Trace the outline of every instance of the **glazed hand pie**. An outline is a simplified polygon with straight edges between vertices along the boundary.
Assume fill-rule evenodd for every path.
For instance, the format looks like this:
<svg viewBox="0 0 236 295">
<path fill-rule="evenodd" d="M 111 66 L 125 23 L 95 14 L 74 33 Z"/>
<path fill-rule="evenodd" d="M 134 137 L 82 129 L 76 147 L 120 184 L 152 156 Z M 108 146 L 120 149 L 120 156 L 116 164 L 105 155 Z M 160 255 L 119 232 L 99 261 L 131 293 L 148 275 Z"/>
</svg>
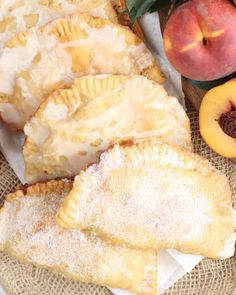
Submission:
<svg viewBox="0 0 236 295">
<path fill-rule="evenodd" d="M 0 211 L 0 250 L 9 253 L 24 262 L 30 262 L 38 266 L 44 267 L 73 279 L 88 283 L 93 283 L 108 286 L 115 288 L 124 288 L 141 295 L 156 295 L 157 285 L 157 255 L 152 251 L 147 251 L 133 250 L 107 244 L 93 236 L 88 236 L 78 230 L 66 230 L 59 227 L 55 222 L 55 214 L 63 198 L 70 191 L 72 184 L 68 181 L 53 181 L 48 183 L 38 184 L 25 190 L 20 190 L 9 195 L 3 207 Z"/>
<path fill-rule="evenodd" d="M 127 9 L 126 0 L 110 0 L 114 8 L 117 13 L 118 20 L 120 24 L 128 26 L 131 26 L 131 23 L 132 25 L 132 31 L 137 35 L 143 40 L 145 40 L 142 30 L 137 20 L 133 23 L 131 21 L 130 17 L 129 16 L 126 12 L 127 12 Z"/>
<path fill-rule="evenodd" d="M 52 20 L 77 12 L 82 13 L 88 13 L 93 15 L 111 19 L 113 22 L 117 22 L 117 15 L 113 8 L 110 0 L 77 0 L 75 1 L 67 0 L 3 0 L 0 3 L 0 50 L 6 42 L 16 34 L 24 31 L 34 26 L 41 26 Z"/>
<path fill-rule="evenodd" d="M 88 74 L 128 74 L 126 75 L 142 74 L 161 83 L 163 79 L 153 56 L 143 43 L 129 28 L 112 23 L 111 21 L 83 14 L 77 14 L 73 16 L 56 20 L 40 28 L 33 28 L 17 36 L 9 41 L 4 49 L 0 58 L 0 112 L 2 119 L 13 127 L 18 129 L 22 129 L 26 122 L 39 106 L 45 97 L 54 90 L 61 88 L 70 86 L 74 78 Z"/>
<path fill-rule="evenodd" d="M 185 253 L 196 254 L 213 258 L 227 258 L 234 255 L 235 239 L 230 188 L 226 177 L 210 165 L 208 161 L 192 153 L 156 140 L 141 141 L 134 144 L 118 145 L 102 154 L 100 163 L 91 166 L 76 177 L 72 190 L 65 199 L 57 215 L 57 220 L 60 225 L 66 228 L 78 228 L 84 230 L 88 229 L 93 231 L 104 240 L 117 244 L 128 245 L 135 248 L 150 249 L 166 249 L 173 248 Z"/>
<path fill-rule="evenodd" d="M 37 112 L 26 125 L 24 130 L 27 137 L 23 151 L 26 167 L 25 177 L 28 183 L 59 177 L 72 177 L 78 174 L 80 170 L 85 168 L 90 164 L 98 161 L 101 152 L 116 142 L 134 138 L 158 136 L 169 142 L 177 144 L 191 150 L 191 141 L 189 120 L 182 107 L 178 102 L 176 98 L 168 96 L 166 92 L 162 86 L 142 76 L 114 76 L 90 76 L 79 78 L 75 81 L 71 88 L 66 90 L 60 90 L 54 93 L 42 104 Z"/>
</svg>

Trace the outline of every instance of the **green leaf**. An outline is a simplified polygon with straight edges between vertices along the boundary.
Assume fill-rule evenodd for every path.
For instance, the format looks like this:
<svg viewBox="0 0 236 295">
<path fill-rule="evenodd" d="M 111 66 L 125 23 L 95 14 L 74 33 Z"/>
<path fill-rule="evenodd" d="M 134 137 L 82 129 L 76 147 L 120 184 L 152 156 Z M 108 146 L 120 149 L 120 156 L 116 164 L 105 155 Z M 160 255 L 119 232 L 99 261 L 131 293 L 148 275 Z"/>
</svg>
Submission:
<svg viewBox="0 0 236 295">
<path fill-rule="evenodd" d="M 132 23 L 137 19 L 139 18 L 147 12 L 156 1 L 157 0 L 145 0 L 147 1 L 139 0 L 126 0 L 127 10 L 128 8 L 128 13 Z"/>
<path fill-rule="evenodd" d="M 128 10 L 131 11 L 133 9 L 137 10 L 142 9 L 144 9 L 141 7 L 146 7 L 150 6 L 149 7 L 154 4 L 157 0 L 144 0 L 146 1 L 140 0 L 126 0 L 126 5 Z"/>
<path fill-rule="evenodd" d="M 146 12 L 152 12 L 165 8 L 169 6 L 171 10 L 174 8 L 175 4 L 182 2 L 184 2 L 184 0 L 126 0 L 127 10 L 128 10 L 128 14 L 132 23 L 137 19 L 138 19 L 143 16 Z"/>
<path fill-rule="evenodd" d="M 137 0 L 127 0 L 126 3 L 126 4 L 128 11 L 131 11 L 134 6 L 135 8 L 135 6 L 137 2 Z"/>
</svg>

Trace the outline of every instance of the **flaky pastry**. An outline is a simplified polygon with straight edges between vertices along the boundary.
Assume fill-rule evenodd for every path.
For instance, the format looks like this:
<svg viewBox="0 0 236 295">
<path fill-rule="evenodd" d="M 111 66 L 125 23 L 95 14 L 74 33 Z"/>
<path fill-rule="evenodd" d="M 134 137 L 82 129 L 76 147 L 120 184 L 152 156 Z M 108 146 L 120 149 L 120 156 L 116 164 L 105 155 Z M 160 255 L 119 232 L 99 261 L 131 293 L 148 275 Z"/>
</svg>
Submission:
<svg viewBox="0 0 236 295">
<path fill-rule="evenodd" d="M 40 180 L 51 179 L 58 177 L 72 177 L 78 174 L 80 170 L 85 168 L 92 163 L 97 162 L 102 151 L 107 149 L 110 145 L 124 140 L 156 136 L 161 137 L 168 142 L 174 143 L 191 150 L 191 141 L 189 119 L 177 99 L 168 95 L 162 86 L 142 76 L 112 76 L 88 76 L 76 79 L 71 89 L 57 91 L 44 101 L 37 112 L 26 125 L 24 130 L 27 137 L 23 151 L 26 168 L 25 175 L 27 183 L 32 183 Z"/>
<path fill-rule="evenodd" d="M 114 8 L 117 13 L 117 16 L 120 24 L 132 27 L 132 29 L 143 41 L 145 38 L 142 29 L 137 19 L 134 23 L 131 23 L 131 20 L 128 14 L 127 13 L 127 9 L 126 0 L 110 0 Z"/>
<path fill-rule="evenodd" d="M 226 258 L 234 255 L 235 240 L 231 194 L 227 178 L 210 165 L 208 161 L 195 154 L 156 140 L 150 139 L 122 146 L 117 144 L 113 148 L 102 154 L 100 162 L 91 166 L 76 177 L 72 190 L 65 199 L 57 215 L 57 222 L 66 228 L 78 228 L 84 230 L 88 229 L 93 231 L 104 240 L 117 244 L 128 245 L 135 248 L 150 249 L 164 249 L 173 248 L 186 253 L 197 254 L 213 258 Z"/>
<path fill-rule="evenodd" d="M 81 76 L 88 74 L 141 74 L 158 82 L 162 82 L 163 78 L 155 59 L 145 45 L 129 28 L 116 24 L 104 19 L 84 14 L 77 14 L 64 18 L 58 19 L 40 28 L 33 28 L 19 35 L 8 42 L 0 57 L 0 114 L 3 120 L 14 128 L 22 129 L 29 118 L 37 109 L 46 96 L 54 90 L 70 86 L 75 78 Z"/>
<path fill-rule="evenodd" d="M 48 183 L 38 184 L 25 190 L 19 190 L 9 195 L 3 207 L 0 211 L 0 250 L 9 253 L 24 262 L 29 262 L 62 274 L 70 278 L 84 282 L 108 286 L 115 288 L 124 288 L 141 295 L 156 295 L 157 285 L 157 255 L 152 251 L 147 251 L 133 250 L 107 244 L 93 236 L 88 236 L 78 230 L 66 230 L 59 227 L 55 221 L 55 214 L 63 198 L 70 191 L 72 184 L 70 181 L 52 181 Z"/>
<path fill-rule="evenodd" d="M 34 26 L 40 26 L 44 25 L 48 22 L 60 17 L 62 17 L 77 12 L 82 13 L 86 13 L 112 20 L 114 22 L 118 23 L 116 11 L 113 8 L 110 0 L 29 0 L 0 0 L 0 50 L 9 39 L 13 37 L 18 33 L 22 32 Z"/>
</svg>

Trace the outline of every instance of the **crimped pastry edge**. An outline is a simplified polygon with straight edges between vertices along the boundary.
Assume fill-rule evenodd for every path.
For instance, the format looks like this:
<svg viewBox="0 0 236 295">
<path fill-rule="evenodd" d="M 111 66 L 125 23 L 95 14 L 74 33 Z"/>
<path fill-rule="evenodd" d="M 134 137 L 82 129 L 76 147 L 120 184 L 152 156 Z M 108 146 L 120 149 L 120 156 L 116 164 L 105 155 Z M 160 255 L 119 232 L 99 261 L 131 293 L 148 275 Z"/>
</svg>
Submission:
<svg viewBox="0 0 236 295">
<path fill-rule="evenodd" d="M 132 148 L 136 149 L 137 152 L 141 152 L 145 148 L 152 148 L 159 144 L 160 149 L 158 155 L 160 159 L 162 154 L 166 155 L 166 150 L 168 153 L 168 148 L 171 147 L 166 162 L 160 163 L 173 167 L 180 167 L 183 169 L 188 169 L 197 171 L 207 177 L 212 177 L 212 182 L 219 183 L 219 176 L 222 180 L 218 196 L 218 202 L 220 205 L 220 215 L 225 218 L 224 211 L 227 211 L 227 220 L 233 221 L 233 217 L 228 215 L 229 211 L 229 206 L 232 207 L 232 196 L 228 180 L 225 175 L 218 170 L 206 159 L 198 155 L 185 150 L 180 147 L 168 144 L 157 138 L 153 138 L 149 139 L 141 139 L 133 141 L 129 141 L 117 144 L 111 147 L 101 155 L 99 163 L 91 165 L 92 169 L 99 170 L 99 165 L 103 165 L 103 156 L 110 150 L 119 146 L 121 149 Z M 80 228 L 79 224 L 74 224 L 73 220 L 69 213 L 71 211 L 73 212 L 77 210 L 76 206 L 78 201 L 74 193 L 70 193 L 65 199 L 58 211 L 56 215 L 57 224 L 65 228 Z M 236 236 L 233 230 L 235 227 L 232 222 L 230 227 L 224 232 L 222 249 L 217 255 L 213 255 L 210 257 L 217 259 L 223 259 L 231 257 L 234 255 L 235 247 L 235 240 Z M 173 154 L 176 163 L 167 160 L 171 158 L 171 154 Z M 78 177 L 82 176 L 87 172 L 84 170 L 78 174 Z M 176 153 L 180 153 L 181 157 L 176 157 Z M 137 154 L 133 149 L 131 154 Z M 233 216 L 233 209 L 232 214 Z"/>
<path fill-rule="evenodd" d="M 49 96 L 44 100 L 32 118 L 41 118 L 43 112 L 47 106 L 48 102 L 53 101 L 58 104 L 62 103 L 66 105 L 70 111 L 70 105 L 76 105 L 84 103 L 88 99 L 95 97 L 100 91 L 111 89 L 115 87 L 120 84 L 133 79 L 133 77 L 142 77 L 141 75 L 130 76 L 122 75 L 115 75 L 110 74 L 106 75 L 89 75 L 77 78 L 74 81 L 70 88 L 64 89 L 60 89 L 55 91 Z M 37 169 L 37 165 L 31 161 L 27 161 L 35 152 L 38 147 L 27 135 L 23 148 L 23 154 L 25 161 L 25 177 L 31 184 L 38 180 L 36 177 L 32 177 Z M 185 127 L 191 135 L 190 123 L 186 114 L 186 118 Z M 192 149 L 192 145 L 190 135 L 189 136 L 189 141 L 188 146 L 191 151 Z M 107 79 L 99 79 L 100 83 L 95 83 L 99 78 L 99 77 Z M 81 95 L 82 99 L 78 98 L 78 91 Z M 146 76 L 142 79 L 148 79 Z M 155 84 L 154 80 L 151 82 Z M 90 86 L 93 85 L 93 87 Z"/>
<path fill-rule="evenodd" d="M 35 183 L 37 184 L 27 185 L 29 184 L 19 186 L 16 190 L 10 193 L 6 196 L 6 200 L 9 201 L 19 198 L 35 196 L 49 196 L 53 193 L 60 195 L 61 194 L 65 192 L 69 192 L 72 188 L 73 182 L 71 179 L 63 179 L 59 180 L 53 180 L 41 182 Z"/>
<path fill-rule="evenodd" d="M 72 187 L 73 181 L 70 179 L 63 179 L 59 180 L 53 180 L 44 182 L 40 182 L 32 185 L 25 185 L 21 186 L 15 191 L 8 194 L 6 198 L 6 201 L 10 202 L 16 199 L 20 198 L 36 196 L 37 197 L 44 196 L 49 196 L 52 194 L 59 195 L 66 192 L 66 193 L 70 191 Z M 158 272 L 157 263 L 157 256 L 149 255 L 149 259 L 148 262 L 150 266 L 144 274 L 142 282 L 143 283 L 141 287 L 151 291 L 146 292 L 146 291 L 142 292 L 137 290 L 137 295 L 156 295 L 157 289 L 157 276 Z M 38 267 L 42 268 L 47 269 L 52 272 L 62 274 L 64 277 L 78 281 L 78 276 L 67 273 L 63 273 L 63 269 L 60 265 L 53 267 L 44 267 L 39 265 Z M 8 250 L 7 248 L 3 250 L 6 253 L 17 258 L 20 262 L 25 263 L 25 258 L 16 254 L 14 251 Z M 135 290 L 135 285 L 134 288 L 129 290 L 132 292 L 136 291 Z M 0 209 L 0 211 L 5 209 L 0 207 Z M 85 281 L 82 283 L 90 283 Z M 157 267 L 153 267 L 154 264 Z"/>
<path fill-rule="evenodd" d="M 64 33 L 64 37 L 69 38 L 68 34 L 72 33 L 70 29 L 62 30 L 62 23 L 67 24 L 67 28 L 70 28 L 74 17 L 79 16 L 81 20 L 87 21 L 90 25 L 92 23 L 96 26 L 102 27 L 108 24 L 115 27 L 119 27 L 123 30 L 126 30 L 129 35 L 135 40 L 135 42 L 139 43 L 143 42 L 141 38 L 134 33 L 129 28 L 119 24 L 112 23 L 112 21 L 98 17 L 96 17 L 86 14 L 82 13 L 82 14 L 75 13 L 75 14 L 54 20 L 37 29 L 41 32 L 53 29 L 54 32 L 50 32 L 59 35 Z M 151 65 L 144 69 L 142 71 L 140 74 L 145 76 L 149 79 L 153 80 L 158 83 L 162 84 L 165 80 L 165 78 L 159 67 L 153 56 L 153 61 Z M 6 48 L 12 48 L 20 46 L 25 46 L 27 42 L 27 37 L 32 28 L 28 30 L 23 32 L 22 32 L 15 36 L 6 43 Z M 1 93 L 0 98 L 0 103 L 12 103 L 13 98 L 8 95 Z M 24 126 L 19 126 L 15 123 L 11 123 L 5 122 L 10 125 L 10 129 L 15 130 L 22 130 Z"/>
</svg>

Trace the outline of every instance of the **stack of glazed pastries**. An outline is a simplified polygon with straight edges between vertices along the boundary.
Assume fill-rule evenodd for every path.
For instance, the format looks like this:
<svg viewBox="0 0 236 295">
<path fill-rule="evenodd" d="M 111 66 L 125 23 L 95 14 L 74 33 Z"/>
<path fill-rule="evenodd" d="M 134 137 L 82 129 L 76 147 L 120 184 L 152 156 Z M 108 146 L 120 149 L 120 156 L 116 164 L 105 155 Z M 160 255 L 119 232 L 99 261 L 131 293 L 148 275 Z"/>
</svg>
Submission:
<svg viewBox="0 0 236 295">
<path fill-rule="evenodd" d="M 206 160 L 192 153 L 190 125 L 188 117 L 176 98 L 169 96 L 161 84 L 164 78 L 152 54 L 141 40 L 127 27 L 119 24 L 117 15 L 112 5 L 123 6 L 123 1 L 93 0 L 70 1 L 54 0 L 15 1 L 5 0 L 0 5 L 0 116 L 9 128 L 24 131 L 26 138 L 23 150 L 25 162 L 25 178 L 30 185 L 8 195 L 0 213 L 0 249 L 25 262 L 30 262 L 80 281 L 130 290 L 136 294 L 157 295 L 157 254 L 159 249 L 176 249 L 184 253 L 197 254 L 213 258 L 224 259 L 234 255 L 235 240 L 231 194 L 228 180 Z"/>
</svg>

